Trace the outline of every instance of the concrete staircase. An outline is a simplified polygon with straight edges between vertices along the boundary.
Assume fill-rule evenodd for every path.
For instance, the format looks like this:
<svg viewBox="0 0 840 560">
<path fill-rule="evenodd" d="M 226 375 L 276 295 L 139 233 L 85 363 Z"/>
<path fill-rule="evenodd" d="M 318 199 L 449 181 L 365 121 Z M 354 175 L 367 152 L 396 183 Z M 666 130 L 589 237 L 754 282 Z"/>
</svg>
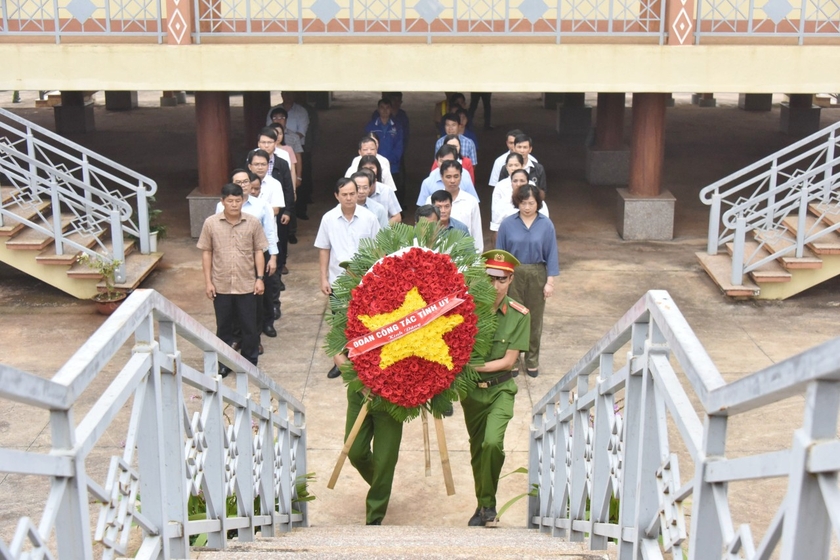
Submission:
<svg viewBox="0 0 840 560">
<path fill-rule="evenodd" d="M 702 266 L 720 288 L 725 295 L 733 297 L 765 299 L 785 299 L 840 274 L 840 234 L 830 230 L 808 245 L 803 256 L 798 258 L 791 252 L 767 263 L 743 276 L 742 284 L 736 285 L 731 282 L 733 243 L 726 244 L 728 252 L 711 255 L 705 252 L 696 253 Z M 795 244 L 798 224 L 798 214 L 791 214 L 782 221 L 786 230 L 767 232 L 755 229 L 752 240 L 745 243 L 745 259 L 755 262 Z M 809 237 L 820 231 L 840 223 L 840 206 L 829 207 L 812 203 L 808 208 L 809 214 L 806 218 L 806 232 Z"/>
<path fill-rule="evenodd" d="M 92 297 L 104 289 L 104 283 L 99 273 L 75 261 L 82 251 L 65 250 L 64 254 L 58 256 L 53 238 L 7 216 L 4 226 L 0 226 L 0 261 L 43 281 L 77 298 L 84 299 Z M 154 269 L 163 257 L 162 253 L 140 254 L 133 240 L 126 240 L 124 245 L 126 269 L 126 280 L 116 285 L 117 290 L 128 292 L 136 288 Z M 15 189 L 11 187 L 0 187 L 0 203 L 23 220 L 37 222 L 44 217 L 53 216 L 49 201 L 29 200 L 22 202 L 12 197 Z M 105 227 L 96 234 L 72 233 L 66 237 L 76 243 L 99 252 L 111 253 L 110 230 Z M 64 232 L 70 230 L 75 215 L 62 213 L 61 221 Z"/>
<path fill-rule="evenodd" d="M 224 552 L 194 547 L 192 557 L 202 560 L 235 560 L 310 559 L 314 560 L 349 559 L 394 559 L 415 560 L 444 559 L 448 560 L 481 558 L 510 559 L 612 560 L 618 556 L 614 545 L 605 551 L 590 551 L 587 543 L 572 543 L 532 530 L 521 528 L 423 527 L 411 526 L 355 526 L 351 525 L 302 528 L 273 538 L 257 538 L 255 542 L 245 543 L 233 541 Z"/>
</svg>

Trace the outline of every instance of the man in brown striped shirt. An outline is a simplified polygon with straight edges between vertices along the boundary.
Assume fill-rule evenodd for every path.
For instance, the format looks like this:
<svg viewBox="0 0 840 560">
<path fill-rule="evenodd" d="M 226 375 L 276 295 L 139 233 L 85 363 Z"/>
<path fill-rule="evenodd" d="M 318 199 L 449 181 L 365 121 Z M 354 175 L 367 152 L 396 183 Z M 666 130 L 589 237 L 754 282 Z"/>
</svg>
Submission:
<svg viewBox="0 0 840 560">
<path fill-rule="evenodd" d="M 235 184 L 227 184 L 222 188 L 221 197 L 223 211 L 206 219 L 197 246 L 202 252 L 202 266 L 205 282 L 205 294 L 213 301 L 217 326 L 216 334 L 221 340 L 230 345 L 234 343 L 233 330 L 234 318 L 238 318 L 242 333 L 241 354 L 256 366 L 258 361 L 259 333 L 256 326 L 257 296 L 264 292 L 264 278 L 265 262 L 263 253 L 269 246 L 261 224 L 257 218 L 242 212 L 243 192 L 240 186 Z M 220 366 L 219 371 L 224 377 L 230 371 L 224 366 Z"/>
</svg>

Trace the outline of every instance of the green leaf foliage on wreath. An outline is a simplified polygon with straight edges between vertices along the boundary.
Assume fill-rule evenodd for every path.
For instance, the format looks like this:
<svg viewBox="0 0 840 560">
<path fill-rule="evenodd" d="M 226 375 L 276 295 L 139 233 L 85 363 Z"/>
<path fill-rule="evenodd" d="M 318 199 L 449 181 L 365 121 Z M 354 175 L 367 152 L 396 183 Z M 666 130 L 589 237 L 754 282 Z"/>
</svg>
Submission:
<svg viewBox="0 0 840 560">
<path fill-rule="evenodd" d="M 348 341 L 345 334 L 348 306 L 353 289 L 358 286 L 362 278 L 377 261 L 406 247 L 419 246 L 449 255 L 459 271 L 463 274 L 468 292 L 474 300 L 478 331 L 469 361 L 456 376 L 451 386 L 423 405 L 411 408 L 402 407 L 376 395 L 370 394 L 370 408 L 387 412 L 397 420 L 403 422 L 411 420 L 419 416 L 421 408 L 425 408 L 434 416 L 440 418 L 450 408 L 453 401 L 462 399 L 480 378 L 475 368 L 484 364 L 483 356 L 491 349 L 493 333 L 496 329 L 496 318 L 493 307 L 497 293 L 487 277 L 483 259 L 476 251 L 473 238 L 458 230 L 440 230 L 437 223 L 423 220 L 414 227 L 399 223 L 381 230 L 375 239 L 362 239 L 359 250 L 349 262 L 342 264 L 346 272 L 340 275 L 332 285 L 333 295 L 329 305 L 331 313 L 326 319 L 331 328 L 325 339 L 325 350 L 328 355 L 333 356 L 343 352 Z M 351 361 L 347 360 L 341 367 L 342 376 L 349 387 L 355 391 L 362 391 L 366 388 L 359 379 Z"/>
</svg>

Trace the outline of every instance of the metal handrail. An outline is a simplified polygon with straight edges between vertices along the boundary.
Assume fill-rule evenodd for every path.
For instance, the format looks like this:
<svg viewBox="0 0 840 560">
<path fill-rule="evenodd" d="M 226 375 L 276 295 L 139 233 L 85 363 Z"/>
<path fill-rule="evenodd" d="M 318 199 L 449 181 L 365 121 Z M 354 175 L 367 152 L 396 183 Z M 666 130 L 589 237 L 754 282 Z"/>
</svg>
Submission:
<svg viewBox="0 0 840 560">
<path fill-rule="evenodd" d="M 588 539 L 592 549 L 605 549 L 609 540 L 617 542 L 619 560 L 634 558 L 661 559 L 664 551 L 682 559 L 684 542 L 688 541 L 688 559 L 700 560 L 736 557 L 740 549 L 748 560 L 768 560 L 778 546 L 782 560 L 810 559 L 829 560 L 832 529 L 840 535 L 840 503 L 836 483 L 840 462 L 840 444 L 835 433 L 840 405 L 840 337 L 727 385 L 668 293 L 650 290 L 616 324 L 534 407 L 529 454 L 529 483 L 539 489 L 529 501 L 527 525 L 573 541 Z M 805 418 L 789 450 L 732 458 L 726 458 L 727 417 L 758 409 L 804 392 L 806 397 Z M 728 482 L 788 476 L 788 493 L 758 546 L 754 543 L 749 525 L 733 526 L 727 493 Z M 669 418 L 675 426 L 694 469 L 693 479 L 681 481 L 679 464 L 686 456 L 671 451 Z M 692 496 L 690 535 L 685 520 L 684 501 Z M 610 519 L 610 499 L 618 499 L 618 520 Z M 617 368 L 621 350 L 628 345 L 625 362 Z M 623 396 L 623 407 L 616 406 Z"/>
<path fill-rule="evenodd" d="M 23 223 L 55 240 L 56 254 L 63 255 L 66 247 L 75 252 L 82 251 L 93 257 L 123 261 L 115 275 L 116 282 L 126 281 L 123 236 L 128 235 L 138 238 L 140 252 L 147 255 L 150 251 L 149 200 L 157 191 L 157 185 L 153 180 L 93 151 L 8 111 L 0 109 L 0 168 L 15 188 L 15 200 L 0 207 L 0 226 L 9 220 Z M 97 238 L 97 251 L 68 239 L 61 218 L 61 209 L 71 212 L 75 215 L 72 225 L 79 234 L 97 237 L 105 229 L 110 228 L 112 246 L 110 250 Z M 43 200 L 51 202 L 51 217 L 39 212 L 36 220 L 26 220 L 14 212 L 20 198 L 35 207 Z"/>
<path fill-rule="evenodd" d="M 791 254 L 802 258 L 806 245 L 830 233 L 837 227 L 827 227 L 809 236 L 803 233 L 809 203 L 817 201 L 837 208 L 836 192 L 840 189 L 840 123 L 836 123 L 702 189 L 699 200 L 710 206 L 709 228 L 707 242 L 707 254 L 714 255 L 729 242 L 734 243 L 730 281 L 735 285 L 743 284 L 743 275 L 777 258 Z M 754 231 L 762 232 L 758 248 L 750 255 L 745 255 L 747 236 Z M 783 219 L 794 213 L 798 213 L 799 226 L 795 237 L 789 234 Z M 785 239 L 788 243 L 769 251 L 769 255 L 758 258 L 770 238 Z"/>
<path fill-rule="evenodd" d="M 306 471 L 306 439 L 305 410 L 301 403 L 182 310 L 154 290 L 136 290 L 50 380 L 0 364 L 0 398 L 50 411 L 51 450 L 47 453 L 0 448 L 0 471 L 48 477 L 52 484 L 42 517 L 37 525 L 28 517 L 21 518 L 10 544 L 0 540 L 0 558 L 44 557 L 93 558 L 94 544 L 103 547 L 102 558 L 125 555 L 133 524 L 143 533 L 138 558 L 189 558 L 190 535 L 207 534 L 207 546 L 224 550 L 228 531 L 237 529 L 239 540 L 253 540 L 256 529 L 266 536 L 308 524 L 306 503 L 297 503 L 296 482 Z M 106 431 L 112 432 L 127 425 L 123 451 L 107 459 L 110 449 L 96 446 Z M 114 377 L 90 409 L 80 398 L 97 378 Z M 200 495 L 206 505 L 206 519 L 190 520 L 187 514 L 188 498 Z M 105 366 L 124 355 L 122 348 L 134 336 L 134 346 L 115 376 Z M 220 362 L 233 369 L 234 386 L 225 385 L 216 372 Z M 89 520 L 89 499 L 101 505 L 98 522 Z M 102 460 L 110 466 L 104 483 L 91 473 L 101 471 Z M 87 411 L 78 425 L 72 420 L 75 409 Z M 227 514 L 230 499 L 236 499 L 236 514 Z"/>
</svg>

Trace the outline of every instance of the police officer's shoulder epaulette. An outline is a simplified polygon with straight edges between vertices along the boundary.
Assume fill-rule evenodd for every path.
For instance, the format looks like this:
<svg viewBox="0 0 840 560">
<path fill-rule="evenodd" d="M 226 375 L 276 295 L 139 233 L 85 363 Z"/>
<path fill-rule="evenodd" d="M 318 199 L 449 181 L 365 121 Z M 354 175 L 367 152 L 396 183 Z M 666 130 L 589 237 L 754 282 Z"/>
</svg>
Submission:
<svg viewBox="0 0 840 560">
<path fill-rule="evenodd" d="M 529 313 L 529 309 L 523 305 L 515 301 L 511 300 L 510 299 L 509 303 L 512 308 L 518 311 L 524 315 L 526 315 Z"/>
</svg>

